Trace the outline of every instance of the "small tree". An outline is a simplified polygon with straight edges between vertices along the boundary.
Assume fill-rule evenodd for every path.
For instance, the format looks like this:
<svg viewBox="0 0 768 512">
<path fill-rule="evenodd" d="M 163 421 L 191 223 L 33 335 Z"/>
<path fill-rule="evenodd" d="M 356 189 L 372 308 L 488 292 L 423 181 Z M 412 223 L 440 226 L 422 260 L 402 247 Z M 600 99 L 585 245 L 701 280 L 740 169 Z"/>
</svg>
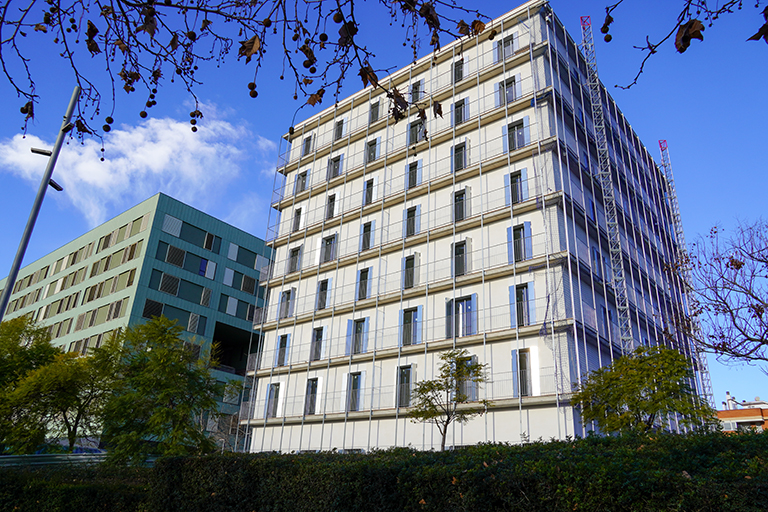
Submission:
<svg viewBox="0 0 768 512">
<path fill-rule="evenodd" d="M 93 355 L 85 357 L 70 353 L 57 355 L 54 361 L 28 373 L 8 396 L 8 403 L 16 420 L 14 435 L 15 451 L 28 451 L 36 447 L 28 444 L 34 438 L 30 434 L 42 427 L 47 437 L 66 437 L 69 451 L 73 450 L 79 437 L 99 435 L 101 428 L 101 417 L 104 405 L 112 393 L 115 382 L 115 372 L 120 354 L 120 348 L 113 339 L 94 351 Z"/>
<path fill-rule="evenodd" d="M 639 347 L 630 355 L 614 361 L 611 365 L 600 368 L 589 375 L 572 398 L 572 403 L 580 408 L 584 423 L 595 422 L 603 433 L 628 432 L 648 432 L 655 428 L 656 423 L 671 415 L 677 415 L 678 424 L 682 426 L 712 426 L 716 424 L 715 413 L 692 387 L 693 377 L 689 361 L 677 351 L 658 347 L 651 348 Z"/>
<path fill-rule="evenodd" d="M 223 395 L 223 385 L 210 375 L 210 357 L 199 358 L 196 352 L 188 348 L 180 337 L 182 328 L 163 316 L 129 328 L 122 335 L 122 361 L 119 367 L 119 376 L 114 395 L 106 405 L 103 438 L 109 446 L 112 460 L 119 462 L 130 461 L 142 462 L 147 455 L 183 455 L 203 453 L 215 448 L 212 440 L 206 435 L 201 417 L 207 414 L 217 414 L 217 396 Z"/>
<path fill-rule="evenodd" d="M 60 350 L 51 345 L 48 330 L 38 326 L 30 318 L 23 316 L 0 323 L 0 454 L 7 446 L 20 453 L 32 450 L 45 440 L 46 432 L 45 425 L 15 408 L 11 396 L 21 380 L 29 373 L 52 362 Z"/>
<path fill-rule="evenodd" d="M 485 365 L 473 361 L 466 350 L 454 350 L 443 353 L 439 356 L 443 363 L 440 367 L 438 375 L 435 379 L 417 382 L 411 396 L 413 408 L 409 414 L 413 422 L 435 423 L 441 435 L 441 450 L 444 450 L 448 429 L 451 423 L 456 422 L 462 425 L 475 416 L 482 415 L 487 409 L 489 402 L 485 400 L 480 400 L 481 407 L 469 407 L 463 404 L 472 400 L 480 384 L 486 382 Z"/>
</svg>

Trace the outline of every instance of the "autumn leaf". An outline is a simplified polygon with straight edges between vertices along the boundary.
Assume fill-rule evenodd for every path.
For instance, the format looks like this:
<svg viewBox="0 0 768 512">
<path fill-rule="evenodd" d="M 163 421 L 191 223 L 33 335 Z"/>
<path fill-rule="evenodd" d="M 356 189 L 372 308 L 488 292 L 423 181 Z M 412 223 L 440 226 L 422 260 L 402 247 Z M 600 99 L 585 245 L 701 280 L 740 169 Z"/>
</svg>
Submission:
<svg viewBox="0 0 768 512">
<path fill-rule="evenodd" d="M 426 505 L 426 501 L 422 498 L 419 502 L 420 505 Z"/>
<path fill-rule="evenodd" d="M 676 35 L 675 46 L 679 53 L 684 53 L 690 45 L 691 39 L 697 39 L 703 42 L 703 36 L 702 32 L 705 28 L 703 24 L 698 20 L 694 19 L 680 26 Z"/>
<path fill-rule="evenodd" d="M 439 30 L 440 26 L 440 21 L 433 4 L 428 2 L 423 4 L 419 10 L 419 14 L 424 20 L 428 27 L 434 31 Z"/>
<path fill-rule="evenodd" d="M 454 477 L 456 476 L 452 477 L 452 485 L 456 485 L 458 481 L 456 477 Z"/>
<path fill-rule="evenodd" d="M 442 106 L 439 102 L 435 101 L 433 104 L 433 113 L 434 117 L 440 116 L 440 118 L 443 118 Z"/>
<path fill-rule="evenodd" d="M 201 31 L 205 30 L 205 29 L 213 22 L 208 19 L 204 19 L 202 22 L 201 27 Z"/>
<path fill-rule="evenodd" d="M 34 105 L 32 101 L 28 101 L 22 109 L 21 111 L 26 114 L 26 119 L 30 119 L 30 118 L 34 119 Z"/>
<path fill-rule="evenodd" d="M 40 31 L 46 33 L 47 33 L 47 28 L 45 25 L 37 23 L 34 27 L 34 31 Z"/>
<path fill-rule="evenodd" d="M 175 51 L 178 47 L 178 36 L 175 32 L 169 44 L 169 45 L 172 51 Z"/>
<path fill-rule="evenodd" d="M 121 39 L 117 39 L 116 41 L 115 39 L 115 44 L 122 52 L 124 54 L 128 52 L 128 47 Z"/>
<path fill-rule="evenodd" d="M 259 35 L 255 35 L 246 41 L 240 41 L 241 46 L 238 52 L 238 58 L 244 56 L 246 57 L 246 64 L 250 62 L 252 56 L 257 52 L 258 52 L 261 46 L 261 42 L 258 36 Z"/>
<path fill-rule="evenodd" d="M 91 52 L 92 56 L 97 54 L 101 52 L 101 51 L 97 43 L 92 39 L 87 39 L 86 42 L 87 47 L 90 52 Z"/>
<path fill-rule="evenodd" d="M 77 129 L 79 133 L 84 134 L 92 134 L 92 133 L 83 122 L 81 119 L 77 119 L 75 123 L 76 129 Z"/>
<path fill-rule="evenodd" d="M 485 24 L 479 20 L 474 20 L 471 25 L 471 31 L 473 35 L 478 35 L 483 32 L 485 28 Z"/>
<path fill-rule="evenodd" d="M 439 49 L 440 45 L 439 35 L 437 31 L 434 31 L 431 36 L 430 45 L 435 49 Z"/>
<path fill-rule="evenodd" d="M 340 37 L 338 43 L 341 46 L 347 46 L 351 44 L 353 40 L 353 37 L 358 33 L 358 29 L 354 22 L 348 21 L 343 24 L 339 30 L 339 35 Z"/>
<path fill-rule="evenodd" d="M 360 69 L 359 74 L 362 80 L 365 88 L 370 83 L 374 87 L 378 87 L 378 78 L 369 64 Z"/>
<path fill-rule="evenodd" d="M 303 78 L 302 82 L 303 82 L 304 85 L 309 85 L 313 83 L 313 80 L 309 78 Z"/>
<path fill-rule="evenodd" d="M 137 32 L 141 31 L 145 31 L 149 34 L 151 38 L 154 38 L 157 26 L 157 21 L 154 16 L 147 16 L 144 23 L 136 29 Z"/>
<path fill-rule="evenodd" d="M 418 108 L 418 118 L 419 118 L 424 121 L 426 121 L 426 114 L 424 109 L 422 108 Z"/>
<path fill-rule="evenodd" d="M 458 32 L 462 35 L 467 36 L 470 34 L 470 28 L 468 24 L 463 20 L 460 20 L 457 25 Z"/>
<path fill-rule="evenodd" d="M 313 63 L 315 63 L 317 60 L 312 49 L 306 44 L 303 44 L 299 49 L 306 57 L 307 59 Z"/>
<path fill-rule="evenodd" d="M 87 22 L 87 29 L 86 33 L 87 39 L 92 39 L 97 35 L 99 31 L 97 27 L 89 20 Z"/>
<path fill-rule="evenodd" d="M 307 101 L 307 104 L 314 106 L 322 102 L 322 99 L 325 92 L 325 90 L 321 88 L 315 93 L 311 95 Z"/>
</svg>

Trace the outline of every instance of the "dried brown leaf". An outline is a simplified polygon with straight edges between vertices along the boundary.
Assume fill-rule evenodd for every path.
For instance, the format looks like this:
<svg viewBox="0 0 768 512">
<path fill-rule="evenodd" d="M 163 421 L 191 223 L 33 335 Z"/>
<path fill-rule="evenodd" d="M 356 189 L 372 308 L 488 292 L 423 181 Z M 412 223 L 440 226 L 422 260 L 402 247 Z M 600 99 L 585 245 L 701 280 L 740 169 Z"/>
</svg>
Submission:
<svg viewBox="0 0 768 512">
<path fill-rule="evenodd" d="M 87 39 L 86 42 L 87 47 L 90 52 L 91 52 L 92 56 L 97 54 L 101 52 L 101 51 L 98 44 L 97 44 L 95 40 L 91 39 Z"/>
<path fill-rule="evenodd" d="M 439 49 L 440 45 L 439 35 L 437 31 L 434 31 L 431 36 L 430 45 L 435 49 Z"/>
<path fill-rule="evenodd" d="M 76 128 L 79 133 L 84 134 L 92 134 L 92 131 L 89 130 L 85 124 L 81 119 L 77 119 L 75 123 Z"/>
<path fill-rule="evenodd" d="M 458 32 L 462 35 L 467 36 L 470 34 L 470 28 L 468 24 L 463 20 L 460 20 L 457 25 Z"/>
<path fill-rule="evenodd" d="M 261 46 L 261 41 L 257 34 L 253 36 L 253 37 L 245 41 L 240 42 L 241 46 L 238 52 L 238 58 L 244 56 L 246 57 L 246 64 L 249 63 L 253 55 L 258 52 Z"/>
<path fill-rule="evenodd" d="M 44 25 L 39 23 L 34 26 L 34 31 L 40 31 L 44 33 L 47 33 L 47 27 Z"/>
<path fill-rule="evenodd" d="M 127 53 L 129 48 L 128 47 L 121 39 L 116 39 L 114 44 L 120 49 L 123 54 Z"/>
<path fill-rule="evenodd" d="M 86 33 L 87 39 L 92 39 L 97 35 L 99 31 L 97 27 L 89 20 L 87 22 L 87 28 Z"/>
<path fill-rule="evenodd" d="M 201 24 L 201 31 L 205 30 L 212 22 L 212 21 L 208 19 L 204 19 Z"/>
<path fill-rule="evenodd" d="M 433 113 L 434 117 L 440 116 L 440 118 L 443 118 L 443 113 L 441 104 L 439 102 L 435 101 L 433 104 Z"/>
<path fill-rule="evenodd" d="M 303 78 L 302 82 L 303 82 L 304 85 L 309 85 L 313 83 L 313 80 L 309 78 Z"/>
<path fill-rule="evenodd" d="M 353 43 L 353 37 L 358 33 L 358 29 L 354 22 L 348 21 L 343 24 L 339 30 L 339 36 L 338 44 L 341 46 L 347 46 Z"/>
<path fill-rule="evenodd" d="M 144 23 L 136 29 L 137 32 L 141 31 L 145 31 L 149 34 L 151 38 L 155 38 L 154 37 L 157 27 L 157 19 L 153 16 L 147 16 Z"/>
<path fill-rule="evenodd" d="M 424 20 L 427 25 L 431 30 L 435 31 L 439 30 L 440 26 L 440 21 L 433 4 L 429 2 L 423 4 L 419 10 L 419 14 Z"/>
<path fill-rule="evenodd" d="M 473 35 L 478 35 L 484 31 L 485 27 L 485 25 L 482 21 L 478 20 L 474 20 L 471 25 L 471 31 Z"/>
<path fill-rule="evenodd" d="M 322 99 L 325 92 L 325 90 L 321 88 L 315 93 L 311 95 L 310 96 L 307 101 L 308 105 L 314 106 L 322 102 Z"/>
<path fill-rule="evenodd" d="M 362 80 L 365 88 L 370 83 L 374 87 L 378 87 L 378 78 L 369 64 L 360 69 L 359 74 Z"/>
<path fill-rule="evenodd" d="M 175 51 L 178 47 L 179 44 L 178 39 L 178 34 L 174 33 L 170 42 L 169 45 L 172 51 Z"/>
<path fill-rule="evenodd" d="M 697 39 L 703 42 L 703 36 L 702 32 L 705 28 L 703 24 L 697 19 L 693 19 L 680 26 L 676 35 L 675 46 L 679 53 L 684 53 L 690 45 L 691 39 Z"/>
</svg>

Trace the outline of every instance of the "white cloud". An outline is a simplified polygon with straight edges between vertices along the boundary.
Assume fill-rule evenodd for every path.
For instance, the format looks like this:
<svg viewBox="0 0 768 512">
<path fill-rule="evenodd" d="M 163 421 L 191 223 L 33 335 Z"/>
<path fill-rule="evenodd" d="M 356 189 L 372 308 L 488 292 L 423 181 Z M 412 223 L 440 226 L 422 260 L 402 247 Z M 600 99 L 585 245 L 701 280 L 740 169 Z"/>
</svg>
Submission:
<svg viewBox="0 0 768 512">
<path fill-rule="evenodd" d="M 73 140 L 62 148 L 53 177 L 62 184 L 67 198 L 85 217 L 92 227 L 160 191 L 217 216 L 224 216 L 233 211 L 233 205 L 241 202 L 239 196 L 246 192 L 243 175 L 251 168 L 260 176 L 266 168 L 272 174 L 276 157 L 276 143 L 228 122 L 206 116 L 197 133 L 191 133 L 190 124 L 167 118 L 148 120 L 137 126 L 124 125 L 105 134 L 103 161 L 101 147 L 96 140 L 88 139 L 82 145 Z M 33 135 L 17 136 L 0 142 L 0 172 L 9 172 L 37 185 L 45 168 L 46 158 L 31 153 L 29 147 L 51 148 L 52 144 Z M 237 183 L 233 193 L 227 189 Z M 239 197 L 228 197 L 234 193 Z"/>
</svg>

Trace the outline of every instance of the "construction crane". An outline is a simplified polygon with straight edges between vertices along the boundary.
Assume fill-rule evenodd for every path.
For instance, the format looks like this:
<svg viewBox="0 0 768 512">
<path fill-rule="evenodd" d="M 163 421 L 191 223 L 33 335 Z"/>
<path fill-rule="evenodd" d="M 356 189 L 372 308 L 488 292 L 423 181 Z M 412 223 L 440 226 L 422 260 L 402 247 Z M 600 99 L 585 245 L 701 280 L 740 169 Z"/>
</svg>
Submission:
<svg viewBox="0 0 768 512">
<path fill-rule="evenodd" d="M 674 181 L 668 147 L 667 140 L 658 140 L 661 154 L 661 165 L 668 189 L 667 198 L 671 213 L 677 246 L 675 258 L 681 263 L 678 267 L 681 273 L 683 292 L 687 305 L 690 309 L 689 295 L 692 290 L 689 268 L 687 264 L 688 257 Z M 698 364 L 702 392 L 710 404 L 714 407 L 714 400 L 711 381 L 706 356 L 695 340 L 701 328 L 694 318 L 693 328 L 694 334 L 694 347 L 693 354 Z"/>
<path fill-rule="evenodd" d="M 602 101 L 592 33 L 591 19 L 588 15 L 580 17 L 582 33 L 582 50 L 587 63 L 589 88 L 598 157 L 599 167 L 597 175 L 601 185 L 606 218 L 612 274 L 612 282 L 616 303 L 620 336 L 620 345 L 623 355 L 628 355 L 633 351 L 634 347 L 621 243 L 621 238 L 617 216 L 612 170 L 610 164 Z"/>
</svg>

